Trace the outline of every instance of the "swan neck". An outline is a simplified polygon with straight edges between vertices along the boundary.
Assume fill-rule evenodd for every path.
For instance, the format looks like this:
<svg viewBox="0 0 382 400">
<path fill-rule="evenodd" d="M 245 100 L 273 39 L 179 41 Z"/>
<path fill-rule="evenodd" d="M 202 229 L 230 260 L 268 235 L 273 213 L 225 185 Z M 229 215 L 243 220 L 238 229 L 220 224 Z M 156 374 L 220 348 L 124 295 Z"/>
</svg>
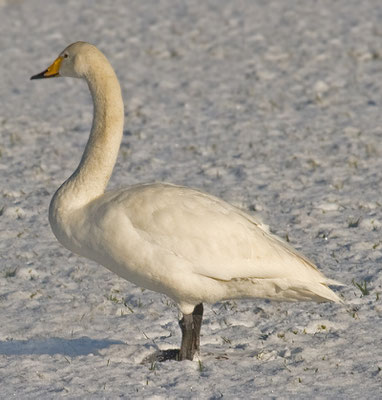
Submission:
<svg viewBox="0 0 382 400">
<path fill-rule="evenodd" d="M 97 66 L 89 72 L 85 78 L 89 87 L 93 101 L 94 111 L 91 132 L 86 147 L 79 165 L 73 174 L 62 186 L 57 192 L 55 197 L 59 197 L 63 207 L 73 209 L 80 208 L 99 196 L 104 192 L 113 170 L 118 154 L 123 132 L 124 110 L 120 86 L 117 78 L 110 64 L 105 59 L 106 65 Z"/>
</svg>

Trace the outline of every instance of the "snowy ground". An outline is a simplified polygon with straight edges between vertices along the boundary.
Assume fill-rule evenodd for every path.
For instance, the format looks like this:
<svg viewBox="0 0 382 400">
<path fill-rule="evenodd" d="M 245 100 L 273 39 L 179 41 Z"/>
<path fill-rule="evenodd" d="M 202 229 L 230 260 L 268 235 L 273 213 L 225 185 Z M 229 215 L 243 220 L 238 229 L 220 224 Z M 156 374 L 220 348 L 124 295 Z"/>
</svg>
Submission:
<svg viewBox="0 0 382 400">
<path fill-rule="evenodd" d="M 0 5 L 0 343 L 0 399 L 22 399 L 181 398 L 380 399 L 382 390 L 382 158 L 382 4 L 380 0 L 298 1 L 171 1 L 1 0 Z M 69 253 L 57 243 L 48 225 L 47 210 L 52 193 L 77 165 L 90 127 L 92 110 L 86 85 L 77 80 L 28 81 L 30 76 L 46 68 L 67 44 L 79 40 L 91 41 L 106 53 L 119 75 L 126 103 L 126 128 L 120 155 L 110 187 L 156 180 L 163 180 L 201 188 L 259 215 L 277 233 L 314 260 L 326 275 L 349 285 L 340 291 L 348 305 L 238 301 L 205 306 L 201 362 L 140 363 L 158 348 L 175 348 L 180 341 L 176 307 L 164 296 L 135 287 L 97 265 Z"/>
</svg>

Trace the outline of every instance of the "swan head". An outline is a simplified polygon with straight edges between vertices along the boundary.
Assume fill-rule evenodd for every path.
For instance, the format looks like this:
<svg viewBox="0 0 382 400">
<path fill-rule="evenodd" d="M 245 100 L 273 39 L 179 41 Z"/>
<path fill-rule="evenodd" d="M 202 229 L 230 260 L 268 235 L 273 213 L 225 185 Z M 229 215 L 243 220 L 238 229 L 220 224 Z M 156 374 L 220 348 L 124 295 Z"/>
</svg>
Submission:
<svg viewBox="0 0 382 400">
<path fill-rule="evenodd" d="M 106 59 L 104 55 L 94 46 L 85 42 L 74 42 L 63 50 L 56 59 L 47 69 L 40 73 L 31 77 L 30 79 L 40 79 L 58 77 L 62 76 L 65 77 L 86 78 L 89 74 L 90 69 L 96 65 L 98 61 L 104 62 Z"/>
</svg>

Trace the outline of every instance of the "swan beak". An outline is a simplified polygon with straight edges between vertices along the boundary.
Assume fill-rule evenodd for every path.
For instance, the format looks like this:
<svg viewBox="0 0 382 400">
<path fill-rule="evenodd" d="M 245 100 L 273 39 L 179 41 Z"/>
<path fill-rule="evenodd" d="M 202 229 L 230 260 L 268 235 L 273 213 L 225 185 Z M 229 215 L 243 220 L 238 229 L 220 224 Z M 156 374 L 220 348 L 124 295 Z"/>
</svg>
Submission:
<svg viewBox="0 0 382 400">
<path fill-rule="evenodd" d="M 39 79 L 57 77 L 59 76 L 59 71 L 61 63 L 63 58 L 62 57 L 58 57 L 47 69 L 40 73 L 31 77 L 31 80 L 35 79 Z"/>
</svg>

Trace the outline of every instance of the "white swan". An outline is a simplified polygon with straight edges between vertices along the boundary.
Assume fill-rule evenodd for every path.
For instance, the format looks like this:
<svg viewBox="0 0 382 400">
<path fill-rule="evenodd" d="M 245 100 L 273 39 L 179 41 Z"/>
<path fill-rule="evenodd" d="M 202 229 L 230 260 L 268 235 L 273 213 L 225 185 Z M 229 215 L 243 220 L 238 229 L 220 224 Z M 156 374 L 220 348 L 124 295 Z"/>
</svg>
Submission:
<svg viewBox="0 0 382 400">
<path fill-rule="evenodd" d="M 327 285 L 341 285 L 340 283 L 326 278 L 313 264 L 285 243 L 265 230 L 253 217 L 215 197 L 190 188 L 163 183 L 143 184 L 104 193 L 115 164 L 123 132 L 124 110 L 119 83 L 112 67 L 104 55 L 94 46 L 84 42 L 76 42 L 67 47 L 47 70 L 30 78 L 34 79 L 64 76 L 82 78 L 87 81 L 94 102 L 94 115 L 90 136 L 79 166 L 67 181 L 57 190 L 50 204 L 49 218 L 52 229 L 59 242 L 73 252 L 96 261 L 120 276 L 138 285 L 167 295 L 177 303 L 183 315 L 180 325 L 182 330 L 182 344 L 177 356 L 178 360 L 191 359 L 199 349 L 199 336 L 203 311 L 202 302 L 213 303 L 225 299 L 254 297 L 282 300 L 342 301 Z"/>
</svg>

